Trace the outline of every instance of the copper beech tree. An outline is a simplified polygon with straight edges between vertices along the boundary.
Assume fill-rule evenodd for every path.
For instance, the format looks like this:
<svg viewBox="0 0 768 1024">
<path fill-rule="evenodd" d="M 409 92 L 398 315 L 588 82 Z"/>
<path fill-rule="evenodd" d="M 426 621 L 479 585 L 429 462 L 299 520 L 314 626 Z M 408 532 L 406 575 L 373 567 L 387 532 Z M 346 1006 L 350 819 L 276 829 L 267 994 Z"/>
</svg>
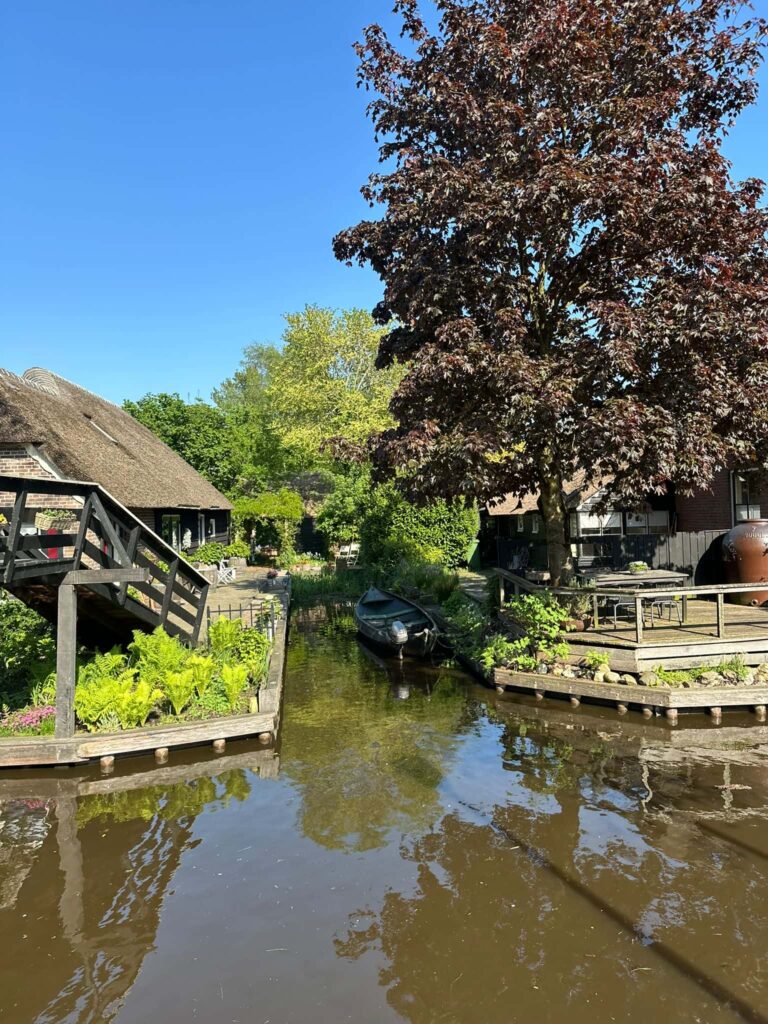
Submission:
<svg viewBox="0 0 768 1024">
<path fill-rule="evenodd" d="M 734 181 L 720 145 L 738 113 L 756 99 L 755 71 L 761 59 L 767 26 L 743 4 L 710 0 L 437 0 L 436 26 L 430 28 L 416 0 L 398 0 L 405 42 L 396 45 L 374 24 L 358 46 L 360 83 L 374 93 L 369 109 L 380 148 L 381 168 L 362 190 L 375 213 L 334 239 L 338 259 L 370 264 L 385 284 L 375 320 L 386 327 L 377 358 L 382 367 L 401 360 L 408 368 L 391 404 L 398 426 L 373 440 L 372 451 L 380 472 L 394 471 L 412 495 L 465 495 L 488 501 L 508 493 L 538 493 L 553 576 L 558 579 L 568 558 L 563 483 L 580 472 L 614 479 L 613 494 L 631 505 L 672 484 L 683 494 L 706 485 L 719 467 L 768 463 L 768 227 L 761 180 Z"/>
</svg>

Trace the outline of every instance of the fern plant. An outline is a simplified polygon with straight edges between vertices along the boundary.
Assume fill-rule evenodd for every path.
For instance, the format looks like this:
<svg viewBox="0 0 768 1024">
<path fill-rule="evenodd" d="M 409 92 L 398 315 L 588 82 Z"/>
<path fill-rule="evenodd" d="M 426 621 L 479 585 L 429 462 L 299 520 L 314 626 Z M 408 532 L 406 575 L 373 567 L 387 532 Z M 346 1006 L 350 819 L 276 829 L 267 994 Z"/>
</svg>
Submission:
<svg viewBox="0 0 768 1024">
<path fill-rule="evenodd" d="M 189 650 L 177 639 L 166 633 L 160 626 L 151 633 L 147 634 L 134 630 L 134 641 L 129 645 L 132 665 L 136 667 L 140 678 L 153 686 L 161 686 L 168 673 L 182 671 L 191 655 Z"/>
<path fill-rule="evenodd" d="M 241 619 L 231 620 L 225 617 L 220 617 L 210 625 L 208 633 L 208 641 L 213 656 L 219 661 L 224 661 L 230 658 L 237 650 L 243 629 Z"/>
<path fill-rule="evenodd" d="M 248 667 L 244 664 L 238 664 L 230 665 L 226 664 L 222 666 L 221 674 L 221 678 L 225 693 L 229 704 L 230 710 L 234 710 L 245 687 L 248 679 Z"/>
<path fill-rule="evenodd" d="M 134 687 L 131 680 L 127 680 L 125 685 L 121 686 L 116 702 L 115 710 L 123 729 L 129 729 L 143 726 L 151 712 L 163 697 L 162 691 L 143 680 L 138 682 Z"/>
<path fill-rule="evenodd" d="M 98 675 L 94 672 L 92 664 L 84 667 L 90 671 L 81 670 L 75 690 L 74 707 L 78 719 L 90 732 L 104 727 L 104 721 L 110 714 L 116 714 L 120 717 L 118 706 L 123 695 L 134 687 L 136 669 L 124 669 L 118 676 L 106 674 Z"/>
<path fill-rule="evenodd" d="M 198 698 L 203 698 L 208 690 L 213 679 L 216 669 L 216 664 L 212 658 L 198 655 L 193 655 L 187 663 L 189 671 L 193 673 L 194 687 Z"/>
<path fill-rule="evenodd" d="M 176 715 L 180 716 L 183 711 L 193 698 L 195 694 L 195 674 L 193 669 L 189 668 L 179 672 L 170 672 L 166 674 L 163 689 L 165 695 L 170 702 Z"/>
</svg>

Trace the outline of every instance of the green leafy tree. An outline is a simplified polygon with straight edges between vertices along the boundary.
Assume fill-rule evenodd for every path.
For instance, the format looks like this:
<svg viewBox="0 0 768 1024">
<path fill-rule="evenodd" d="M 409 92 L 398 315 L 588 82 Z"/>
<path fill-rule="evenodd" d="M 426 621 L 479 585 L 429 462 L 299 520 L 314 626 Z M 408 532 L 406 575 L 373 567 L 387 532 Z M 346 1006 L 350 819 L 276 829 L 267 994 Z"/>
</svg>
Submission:
<svg viewBox="0 0 768 1024">
<path fill-rule="evenodd" d="M 202 401 L 187 403 L 177 394 L 158 393 L 145 395 L 137 401 L 124 401 L 123 408 L 151 431 L 222 491 L 231 492 L 236 485 L 243 458 L 239 448 L 239 436 L 231 431 L 228 419 L 221 410 Z"/>
</svg>

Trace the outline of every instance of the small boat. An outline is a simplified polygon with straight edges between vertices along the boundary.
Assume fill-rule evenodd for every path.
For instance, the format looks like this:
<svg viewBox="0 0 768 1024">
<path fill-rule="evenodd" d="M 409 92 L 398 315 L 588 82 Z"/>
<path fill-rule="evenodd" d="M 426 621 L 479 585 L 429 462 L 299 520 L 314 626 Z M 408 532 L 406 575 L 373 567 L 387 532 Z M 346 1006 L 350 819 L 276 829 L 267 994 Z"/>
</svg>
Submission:
<svg viewBox="0 0 768 1024">
<path fill-rule="evenodd" d="M 366 639 L 402 657 L 403 653 L 423 658 L 433 652 L 441 632 L 431 615 L 416 603 L 391 593 L 373 587 L 364 594 L 355 606 L 354 617 L 359 632 Z"/>
</svg>

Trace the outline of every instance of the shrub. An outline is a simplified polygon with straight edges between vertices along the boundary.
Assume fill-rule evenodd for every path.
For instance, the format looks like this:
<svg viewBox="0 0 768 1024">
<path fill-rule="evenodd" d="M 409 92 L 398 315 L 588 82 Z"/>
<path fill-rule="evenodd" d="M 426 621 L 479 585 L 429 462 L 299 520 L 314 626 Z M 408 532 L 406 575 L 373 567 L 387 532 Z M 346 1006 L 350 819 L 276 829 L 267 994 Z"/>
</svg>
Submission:
<svg viewBox="0 0 768 1024">
<path fill-rule="evenodd" d="M 428 562 L 436 562 L 448 568 L 453 568 L 464 563 L 470 545 L 477 535 L 479 528 L 479 516 L 476 506 L 457 499 L 451 502 L 439 498 L 421 507 L 404 500 L 391 483 L 376 488 L 372 493 L 366 516 L 360 527 L 362 558 L 366 563 L 386 566 L 394 554 Z"/>
<path fill-rule="evenodd" d="M 583 660 L 586 667 L 591 671 L 595 672 L 607 669 L 610 663 L 610 656 L 605 652 L 590 650 L 586 654 Z"/>
<path fill-rule="evenodd" d="M 534 650 L 546 650 L 559 641 L 562 629 L 563 610 L 556 598 L 549 596 L 541 597 L 532 593 L 512 598 L 505 606 L 508 615 L 526 634 Z"/>
<path fill-rule="evenodd" d="M 75 691 L 74 706 L 78 720 L 91 732 L 104 727 L 106 719 L 111 715 L 117 715 L 117 705 L 122 693 L 128 688 L 132 688 L 135 681 L 136 669 L 124 669 L 118 674 L 108 671 L 101 673 L 91 665 L 80 671 Z"/>
<path fill-rule="evenodd" d="M 52 735 L 55 728 L 55 707 L 51 704 L 38 707 L 26 707 L 3 715 L 0 719 L 0 736 L 29 735 Z"/>
<path fill-rule="evenodd" d="M 226 557 L 226 549 L 225 545 L 219 542 L 210 542 L 203 545 L 193 552 L 191 556 L 192 560 L 206 565 L 210 565 L 217 564 Z"/>
<path fill-rule="evenodd" d="M 47 676 L 53 666 L 55 647 L 52 627 L 41 616 L 16 599 L 0 594 L 0 691 L 4 701 L 13 704 L 26 703 L 28 685 L 37 678 Z"/>
<path fill-rule="evenodd" d="M 171 704 L 175 713 L 178 717 L 194 697 L 196 691 L 195 680 L 195 673 L 193 669 L 189 668 L 179 672 L 170 672 L 166 675 L 163 686 L 164 694 Z"/>
<path fill-rule="evenodd" d="M 227 698 L 230 710 L 235 710 L 248 679 L 248 669 L 246 665 L 242 664 L 226 664 L 222 666 L 221 675 L 222 682 Z"/>
<path fill-rule="evenodd" d="M 129 729 L 144 726 L 149 715 L 163 697 L 163 692 L 159 689 L 151 686 L 148 682 L 141 680 L 134 686 L 127 683 L 123 685 L 117 698 L 115 710 L 122 729 Z"/>
<path fill-rule="evenodd" d="M 243 540 L 235 540 L 224 548 L 225 557 L 248 558 L 250 554 L 250 549 L 248 544 Z"/>
</svg>

